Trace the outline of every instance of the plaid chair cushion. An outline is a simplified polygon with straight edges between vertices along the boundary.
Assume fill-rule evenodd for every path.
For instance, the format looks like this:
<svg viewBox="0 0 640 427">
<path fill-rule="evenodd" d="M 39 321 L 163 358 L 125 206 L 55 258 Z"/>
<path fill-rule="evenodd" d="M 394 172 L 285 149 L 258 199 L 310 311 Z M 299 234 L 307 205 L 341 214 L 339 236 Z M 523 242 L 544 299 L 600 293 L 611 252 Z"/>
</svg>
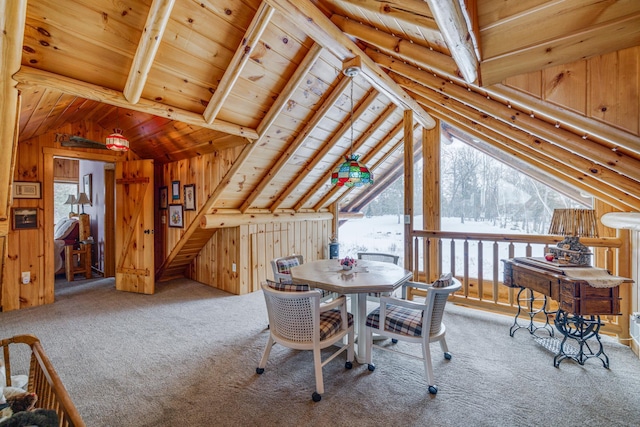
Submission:
<svg viewBox="0 0 640 427">
<path fill-rule="evenodd" d="M 297 257 L 286 257 L 288 258 L 283 258 L 276 261 L 276 266 L 278 273 L 285 274 L 291 274 L 290 271 L 291 268 L 300 265 L 299 261 Z"/>
<path fill-rule="evenodd" d="M 341 326 L 341 314 L 339 309 L 335 309 L 327 311 L 320 313 L 320 339 L 324 340 L 330 337 L 335 333 L 339 331 Z M 349 326 L 353 325 L 353 317 L 351 313 L 347 313 Z"/>
<path fill-rule="evenodd" d="M 422 332 L 422 310 L 415 310 L 391 304 L 386 304 L 387 315 L 384 329 L 393 332 L 410 336 L 420 336 Z M 380 308 L 378 307 L 370 313 L 367 317 L 366 325 L 376 329 L 380 329 L 379 323 L 380 313 Z"/>
<path fill-rule="evenodd" d="M 445 273 L 440 276 L 440 278 L 433 282 L 432 287 L 437 288 L 446 287 L 452 284 L 452 274 L 450 273 Z"/>
<path fill-rule="evenodd" d="M 307 291 L 310 289 L 308 284 L 294 284 L 289 281 L 277 282 L 267 279 L 267 285 L 275 290 L 287 292 L 302 292 Z"/>
</svg>

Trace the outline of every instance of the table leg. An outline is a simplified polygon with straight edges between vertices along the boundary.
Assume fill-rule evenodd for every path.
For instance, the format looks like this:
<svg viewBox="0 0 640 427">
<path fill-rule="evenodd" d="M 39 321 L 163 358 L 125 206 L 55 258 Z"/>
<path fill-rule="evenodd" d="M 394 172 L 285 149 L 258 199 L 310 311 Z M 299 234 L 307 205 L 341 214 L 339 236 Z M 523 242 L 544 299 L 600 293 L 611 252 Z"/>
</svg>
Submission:
<svg viewBox="0 0 640 427">
<path fill-rule="evenodd" d="M 536 299 L 531 289 L 523 287 L 520 287 L 517 296 L 517 312 L 514 319 L 514 322 L 509 331 L 511 337 L 513 337 L 515 332 L 519 329 L 523 328 L 528 330 L 530 334 L 535 335 L 537 330 L 542 329 L 549 333 L 549 336 L 553 337 L 554 333 L 553 329 L 549 323 L 548 313 L 546 309 L 547 301 L 547 296 L 543 294 L 541 299 Z M 539 326 L 534 323 L 534 318 L 541 313 L 544 317 L 544 326 Z M 522 313 L 529 316 L 528 324 L 520 324 L 519 319 Z M 542 301 L 542 304 L 539 308 L 535 306 L 535 301 Z"/>
<path fill-rule="evenodd" d="M 599 316 L 586 316 L 570 314 L 563 310 L 559 310 L 556 316 L 555 323 L 557 329 L 561 332 L 564 337 L 561 342 L 557 353 L 554 358 L 554 366 L 558 367 L 561 361 L 568 358 L 573 360 L 582 365 L 590 358 L 596 357 L 601 360 L 605 368 L 609 369 L 609 361 L 608 357 L 605 353 L 599 334 L 601 323 Z M 566 342 L 570 338 L 575 340 L 578 345 L 577 349 Z M 595 337 L 595 350 L 590 347 L 588 340 Z"/>
<path fill-rule="evenodd" d="M 354 319 L 354 329 L 356 337 L 355 352 L 355 358 L 357 362 L 362 364 L 366 362 L 365 358 L 366 354 L 366 346 L 368 338 L 366 329 L 367 303 L 367 293 L 350 294 L 351 302 L 351 308 Z"/>
</svg>

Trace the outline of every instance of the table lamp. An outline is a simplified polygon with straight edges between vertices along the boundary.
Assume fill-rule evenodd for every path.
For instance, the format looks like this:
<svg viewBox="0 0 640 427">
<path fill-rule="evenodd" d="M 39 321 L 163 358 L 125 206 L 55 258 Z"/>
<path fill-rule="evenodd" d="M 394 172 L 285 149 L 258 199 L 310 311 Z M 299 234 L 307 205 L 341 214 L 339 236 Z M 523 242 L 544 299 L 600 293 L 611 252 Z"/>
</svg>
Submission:
<svg viewBox="0 0 640 427">
<path fill-rule="evenodd" d="M 78 203 L 78 202 L 75 196 L 75 195 L 70 194 L 69 196 L 68 194 L 68 199 L 63 203 L 66 205 L 70 205 L 70 212 L 69 216 L 72 217 L 70 216 L 74 215 L 73 209 L 73 205 L 79 204 Z"/>
<path fill-rule="evenodd" d="M 87 204 L 91 205 L 91 202 L 86 193 L 82 192 L 83 193 L 80 193 L 77 203 L 78 204 L 82 206 L 82 214 L 84 214 L 84 205 Z"/>
<path fill-rule="evenodd" d="M 560 235 L 565 236 L 564 240 L 558 243 L 556 247 L 551 247 L 549 250 L 558 260 L 573 264 L 582 265 L 590 265 L 591 261 L 590 257 L 592 254 L 586 246 L 579 241 L 579 237 L 598 237 L 596 219 L 594 210 L 586 209 L 555 209 L 553 213 L 549 230 L 549 234 Z"/>
</svg>

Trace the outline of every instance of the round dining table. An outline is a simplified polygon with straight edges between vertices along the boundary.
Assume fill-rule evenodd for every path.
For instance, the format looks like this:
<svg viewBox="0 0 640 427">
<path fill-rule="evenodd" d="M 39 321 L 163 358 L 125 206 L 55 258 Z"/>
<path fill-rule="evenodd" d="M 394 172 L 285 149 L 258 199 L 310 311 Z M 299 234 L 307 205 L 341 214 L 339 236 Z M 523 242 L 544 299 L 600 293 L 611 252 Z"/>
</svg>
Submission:
<svg viewBox="0 0 640 427">
<path fill-rule="evenodd" d="M 308 284 L 312 287 L 351 296 L 351 309 L 355 323 L 354 327 L 357 339 L 357 343 L 355 351 L 356 359 L 359 363 L 365 363 L 365 355 L 367 335 L 366 331 L 367 297 L 368 293 L 383 293 L 392 292 L 414 276 L 412 272 L 394 264 L 385 262 L 365 260 L 357 260 L 357 264 L 350 270 L 344 270 L 337 259 L 327 259 L 308 262 L 291 268 L 292 282 L 299 284 Z"/>
</svg>

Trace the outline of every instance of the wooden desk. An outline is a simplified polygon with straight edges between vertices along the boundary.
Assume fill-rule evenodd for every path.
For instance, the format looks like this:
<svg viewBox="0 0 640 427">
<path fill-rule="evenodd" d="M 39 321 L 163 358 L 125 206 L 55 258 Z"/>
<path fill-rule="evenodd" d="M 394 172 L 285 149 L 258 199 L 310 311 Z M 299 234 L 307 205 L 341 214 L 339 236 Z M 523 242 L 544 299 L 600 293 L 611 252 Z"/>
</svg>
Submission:
<svg viewBox="0 0 640 427">
<path fill-rule="evenodd" d="M 75 274 L 80 273 L 84 274 L 86 279 L 90 279 L 92 277 L 91 264 L 91 243 L 80 243 L 77 249 L 75 249 L 75 245 L 69 245 L 65 246 L 65 270 L 67 281 L 73 281 Z"/>
<path fill-rule="evenodd" d="M 582 364 L 591 357 L 599 357 L 607 369 L 609 365 L 608 358 L 604 352 L 599 335 L 600 315 L 620 315 L 619 283 L 610 287 L 593 287 L 585 280 L 572 278 L 570 273 L 572 266 L 549 262 L 541 258 L 512 258 L 504 261 L 504 285 L 520 288 L 520 293 L 526 288 L 556 300 L 559 308 L 554 319 L 555 327 L 564 337 L 559 345 L 551 338 L 536 338 L 542 345 L 553 350 L 557 350 L 554 359 L 554 366 L 558 366 L 560 362 L 566 358 L 570 358 Z M 586 343 L 589 338 L 595 338 L 598 344 L 598 351 L 592 351 Z M 631 279 L 610 276 L 612 280 L 621 283 L 633 281 Z M 568 338 L 575 339 L 579 346 L 578 350 L 566 343 Z M 538 328 L 532 327 L 533 315 L 528 330 L 533 335 Z M 518 316 L 521 310 L 519 297 L 519 309 L 513 326 L 518 325 Z M 511 335 L 518 329 L 512 326 Z M 547 312 L 542 305 L 542 311 L 546 316 Z"/>
<path fill-rule="evenodd" d="M 348 294 L 352 295 L 352 311 L 355 321 L 355 331 L 358 338 L 358 344 L 356 348 L 356 358 L 359 363 L 365 363 L 366 335 L 366 320 L 367 312 L 366 308 L 367 294 L 371 292 L 378 293 L 391 292 L 413 277 L 413 273 L 394 264 L 376 261 L 358 260 L 355 268 L 350 271 L 343 271 L 337 259 L 310 262 L 291 268 L 292 282 L 297 283 L 305 283 L 318 288 L 342 294 Z"/>
</svg>

